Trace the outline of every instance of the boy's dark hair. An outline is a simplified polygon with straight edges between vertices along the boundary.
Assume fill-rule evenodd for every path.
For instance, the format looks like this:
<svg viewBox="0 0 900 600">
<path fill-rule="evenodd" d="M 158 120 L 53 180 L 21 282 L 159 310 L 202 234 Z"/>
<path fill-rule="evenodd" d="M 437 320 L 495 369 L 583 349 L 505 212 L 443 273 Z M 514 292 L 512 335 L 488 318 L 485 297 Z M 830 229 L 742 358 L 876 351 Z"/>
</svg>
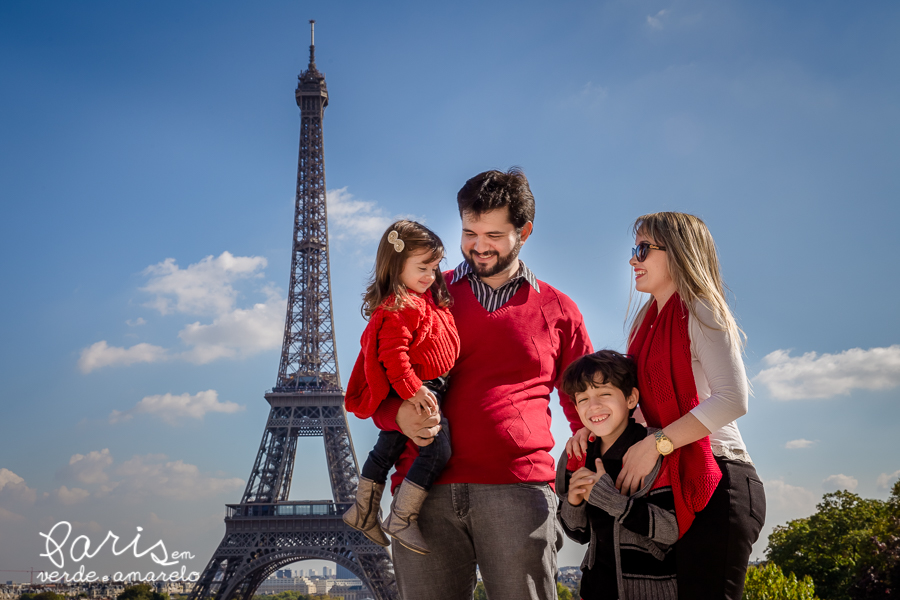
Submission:
<svg viewBox="0 0 900 600">
<path fill-rule="evenodd" d="M 528 222 L 534 222 L 535 206 L 534 198 L 524 173 L 519 167 L 512 167 L 505 173 L 495 170 L 486 171 L 470 178 L 459 191 L 457 197 L 460 215 L 467 212 L 477 215 L 508 206 L 510 222 L 520 231 Z"/>
<path fill-rule="evenodd" d="M 562 391 L 570 397 L 574 402 L 576 394 L 586 391 L 590 387 L 595 387 L 595 381 L 599 379 L 601 383 L 607 383 L 621 390 L 627 399 L 637 385 L 637 369 L 636 364 L 630 357 L 615 351 L 605 349 L 581 357 L 573 361 L 565 370 L 562 377 Z M 633 414 L 634 409 L 630 409 L 629 415 Z"/>
</svg>

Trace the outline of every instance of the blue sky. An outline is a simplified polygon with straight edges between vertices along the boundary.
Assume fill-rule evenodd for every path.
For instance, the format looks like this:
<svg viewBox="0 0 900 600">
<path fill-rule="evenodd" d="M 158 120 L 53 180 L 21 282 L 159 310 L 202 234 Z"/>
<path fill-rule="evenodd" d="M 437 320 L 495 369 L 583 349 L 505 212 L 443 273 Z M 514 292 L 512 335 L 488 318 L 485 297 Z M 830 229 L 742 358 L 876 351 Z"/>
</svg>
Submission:
<svg viewBox="0 0 900 600">
<path fill-rule="evenodd" d="M 239 500 L 257 450 L 268 408 L 262 394 L 275 383 L 288 278 L 299 121 L 292 90 L 308 59 L 308 18 L 317 19 L 317 64 L 326 75 L 331 100 L 324 121 L 335 322 L 342 378 L 348 378 L 363 326 L 358 305 L 381 229 L 399 214 L 423 219 L 445 239 L 450 267 L 459 260 L 455 193 L 468 177 L 490 168 L 523 167 L 537 199 L 536 229 L 521 256 L 536 273 L 579 303 L 595 347 L 622 348 L 630 282 L 630 225 L 638 214 L 673 209 L 701 215 L 716 237 L 735 313 L 748 336 L 745 361 L 756 393 L 739 425 L 768 491 L 770 527 L 811 513 L 824 492 L 841 487 L 882 499 L 900 472 L 894 441 L 900 368 L 896 234 L 898 208 L 900 7 L 893 3 L 663 1 L 388 4 L 317 2 L 220 3 L 6 2 L 0 8 L 0 196 L 3 208 L 0 230 L 2 423 L 0 442 L 0 570 L 50 567 L 39 535 L 63 519 L 98 543 L 109 529 L 126 540 L 142 525 L 144 539 L 197 555 L 188 568 L 200 571 L 223 534 L 224 503 Z M 301 440 L 292 493 L 298 499 L 330 496 L 320 440 Z M 374 443 L 374 427 L 350 417 L 358 455 Z M 104 550 L 87 566 L 102 572 L 120 565 Z M 582 550 L 569 542 L 560 564 L 578 564 Z M 554 431 L 560 449 L 566 433 L 557 407 Z"/>
</svg>

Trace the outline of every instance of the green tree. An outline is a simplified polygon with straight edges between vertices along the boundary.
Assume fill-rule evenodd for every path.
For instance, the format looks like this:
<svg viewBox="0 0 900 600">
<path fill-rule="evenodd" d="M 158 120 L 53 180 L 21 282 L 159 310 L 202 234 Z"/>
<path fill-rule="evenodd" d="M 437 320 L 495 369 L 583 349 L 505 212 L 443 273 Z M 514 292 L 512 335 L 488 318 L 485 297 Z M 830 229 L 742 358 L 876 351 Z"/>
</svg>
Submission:
<svg viewBox="0 0 900 600">
<path fill-rule="evenodd" d="M 766 554 L 768 559 L 780 567 L 783 572 L 792 573 L 801 578 L 811 577 L 815 585 L 816 594 L 824 600 L 851 600 L 849 589 L 858 577 L 858 573 L 864 565 L 861 561 L 864 557 L 863 553 L 877 526 L 886 521 L 889 513 L 888 503 L 877 500 L 864 499 L 845 490 L 824 495 L 812 517 L 791 521 L 786 525 L 776 527 L 770 537 Z"/>
<path fill-rule="evenodd" d="M 65 596 L 49 591 L 39 593 L 35 594 L 29 593 L 21 594 L 19 598 L 21 600 L 65 600 Z"/>
<path fill-rule="evenodd" d="M 483 582 L 477 582 L 474 593 L 474 600 L 487 600 L 487 596 Z"/>
<path fill-rule="evenodd" d="M 891 496 L 887 503 L 888 517 L 873 528 L 873 535 L 862 544 L 860 567 L 857 573 L 857 577 L 849 591 L 851 597 L 855 600 L 883 599 L 896 595 L 900 587 L 900 481 L 894 483 Z"/>
<path fill-rule="evenodd" d="M 167 595 L 156 592 L 154 588 L 149 583 L 139 583 L 139 584 L 128 586 L 117 598 L 117 600 L 169 600 Z"/>
<path fill-rule="evenodd" d="M 808 575 L 798 581 L 797 577 L 792 573 L 787 577 L 776 564 L 769 562 L 763 565 L 750 567 L 747 572 L 742 600 L 817 600 L 812 579 Z"/>
</svg>

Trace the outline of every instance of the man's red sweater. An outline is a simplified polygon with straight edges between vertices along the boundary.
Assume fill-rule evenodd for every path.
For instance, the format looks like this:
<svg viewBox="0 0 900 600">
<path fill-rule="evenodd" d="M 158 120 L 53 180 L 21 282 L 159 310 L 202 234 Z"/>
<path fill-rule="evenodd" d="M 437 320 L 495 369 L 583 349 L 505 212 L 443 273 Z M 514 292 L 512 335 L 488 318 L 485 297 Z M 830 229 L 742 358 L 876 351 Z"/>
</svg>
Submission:
<svg viewBox="0 0 900 600">
<path fill-rule="evenodd" d="M 540 293 L 526 281 L 507 303 L 492 313 L 483 308 L 474 295 L 467 276 L 448 286 L 455 301 L 451 309 L 458 329 L 461 345 L 460 356 L 450 374 L 450 387 L 441 408 L 450 425 L 452 455 L 437 483 L 483 483 L 496 484 L 553 482 L 555 475 L 554 461 L 550 454 L 554 441 L 550 431 L 550 393 L 555 386 L 558 390 L 564 368 L 573 360 L 593 350 L 579 310 L 572 300 L 546 283 L 538 281 Z M 386 430 L 399 430 L 395 420 L 401 401 L 398 397 L 388 396 L 372 416 L 377 427 Z M 417 454 L 417 448 L 411 440 L 399 462 L 392 481 L 394 489 L 401 482 Z M 582 427 L 573 402 L 559 391 L 560 400 L 573 432 Z M 450 280 L 453 272 L 447 272 L 444 277 Z"/>
</svg>

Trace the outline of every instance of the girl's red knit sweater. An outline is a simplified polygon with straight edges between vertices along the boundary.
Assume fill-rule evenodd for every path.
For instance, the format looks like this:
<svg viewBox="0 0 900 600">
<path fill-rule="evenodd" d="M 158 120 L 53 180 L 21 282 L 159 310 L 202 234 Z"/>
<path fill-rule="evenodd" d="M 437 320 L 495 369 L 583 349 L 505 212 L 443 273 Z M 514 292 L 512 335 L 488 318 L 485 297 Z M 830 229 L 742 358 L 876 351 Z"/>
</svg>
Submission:
<svg viewBox="0 0 900 600">
<path fill-rule="evenodd" d="M 436 306 L 429 289 L 422 296 L 409 290 L 409 297 L 399 311 L 386 308 L 394 305 L 395 296 L 390 296 L 373 313 L 361 338 L 361 350 L 350 377 L 345 397 L 345 408 L 360 418 L 369 418 L 393 389 L 403 401 L 413 396 L 425 381 L 438 377 L 450 370 L 459 355 L 460 343 L 453 317 L 449 309 Z"/>
<path fill-rule="evenodd" d="M 455 300 L 452 308 L 461 341 L 460 356 L 450 374 L 450 385 L 441 408 L 450 425 L 452 455 L 437 483 L 485 483 L 498 484 L 552 482 L 555 476 L 554 461 L 550 454 L 554 441 L 550 431 L 550 398 L 554 387 L 558 388 L 563 371 L 572 360 L 592 351 L 580 312 L 572 300 L 547 284 L 539 281 L 540 293 L 525 282 L 508 302 L 494 312 L 488 313 L 474 296 L 468 279 L 464 277 L 447 287 Z M 398 430 L 395 420 L 400 401 L 391 397 L 385 400 L 373 416 L 376 426 L 388 430 Z M 396 488 L 417 454 L 413 444 L 406 450 L 398 463 L 393 482 Z M 567 396 L 559 394 L 563 409 L 574 431 L 582 426 L 574 405 Z"/>
</svg>

